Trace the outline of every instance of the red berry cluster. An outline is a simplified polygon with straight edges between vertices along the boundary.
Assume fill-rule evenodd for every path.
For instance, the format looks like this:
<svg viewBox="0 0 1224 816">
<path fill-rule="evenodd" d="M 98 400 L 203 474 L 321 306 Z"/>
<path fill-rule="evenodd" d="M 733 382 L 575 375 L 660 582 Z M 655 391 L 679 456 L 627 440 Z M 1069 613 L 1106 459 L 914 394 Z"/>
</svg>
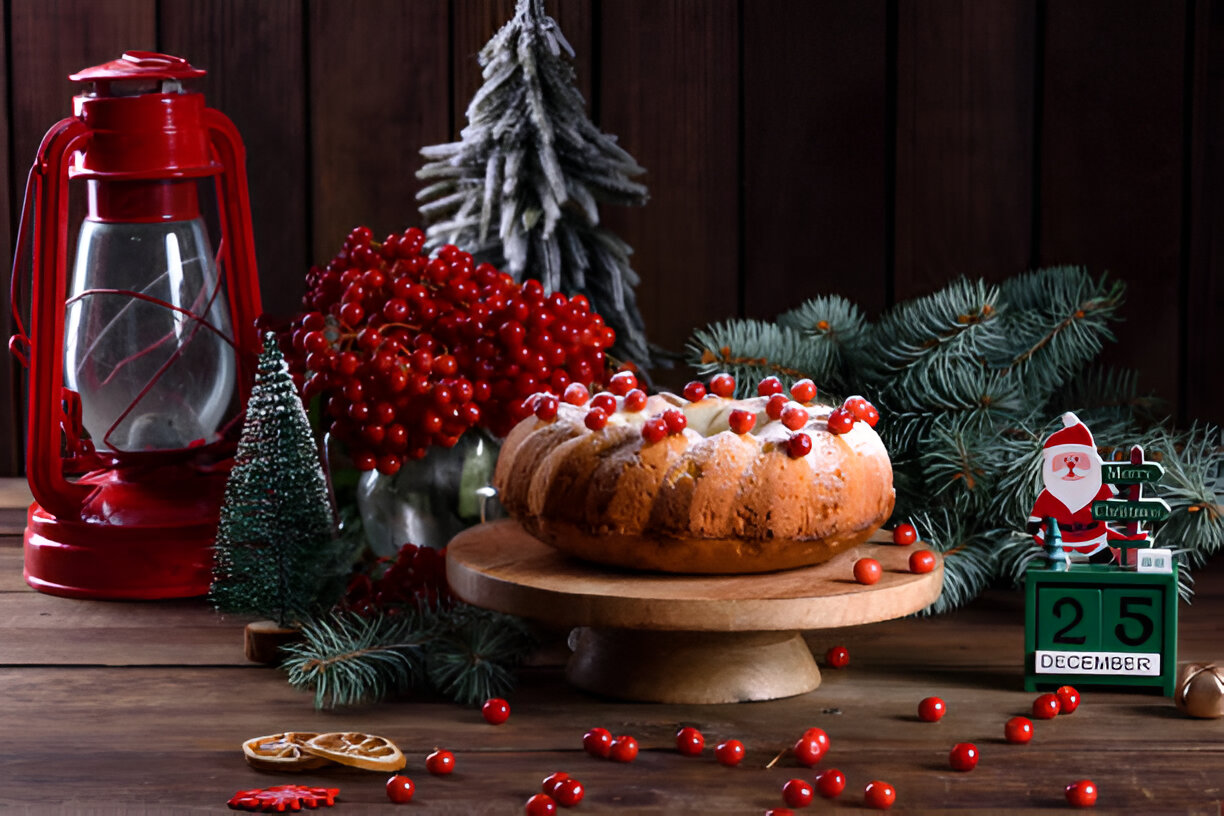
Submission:
<svg viewBox="0 0 1224 816">
<path fill-rule="evenodd" d="M 853 427 L 855 421 L 863 421 L 874 429 L 879 419 L 879 412 L 871 403 L 861 396 L 852 396 L 846 398 L 841 406 L 832 411 L 827 420 L 829 431 L 836 434 L 848 433 Z"/>
<path fill-rule="evenodd" d="M 562 770 L 545 777 L 541 784 L 541 793 L 533 796 L 529 799 L 526 807 L 528 815 L 555 813 L 557 804 L 563 807 L 576 807 L 585 796 L 585 789 L 582 783 Z M 551 802 L 552 810 L 547 808 Z"/>
<path fill-rule="evenodd" d="M 345 595 L 338 605 L 339 609 L 367 616 L 383 613 L 396 614 L 401 608 L 428 605 L 448 604 L 453 600 L 445 576 L 445 551 L 405 543 L 394 559 L 384 558 L 378 560 L 371 569 L 355 573 L 350 579 Z"/>
<path fill-rule="evenodd" d="M 288 358 L 305 399 L 322 395 L 333 432 L 347 446 L 358 469 L 395 473 L 406 458 L 421 458 L 431 445 L 453 446 L 463 432 L 478 424 L 501 436 L 532 410 L 525 400 L 540 391 L 562 392 L 572 382 L 604 382 L 606 375 L 605 351 L 616 337 L 583 295 L 546 294 L 538 280 L 519 283 L 489 264 L 476 264 L 471 255 L 447 244 L 431 258 L 423 253 L 424 234 L 416 227 L 376 243 L 368 227 L 358 227 L 348 235 L 340 252 L 324 267 L 309 271 L 303 313 L 294 321 Z"/>
<path fill-rule="evenodd" d="M 595 727 L 586 732 L 583 737 L 583 746 L 586 753 L 599 758 L 610 759 L 614 761 L 628 763 L 635 759 L 639 751 L 638 741 L 633 736 L 625 735 L 614 736 L 607 729 L 600 727 Z"/>
</svg>

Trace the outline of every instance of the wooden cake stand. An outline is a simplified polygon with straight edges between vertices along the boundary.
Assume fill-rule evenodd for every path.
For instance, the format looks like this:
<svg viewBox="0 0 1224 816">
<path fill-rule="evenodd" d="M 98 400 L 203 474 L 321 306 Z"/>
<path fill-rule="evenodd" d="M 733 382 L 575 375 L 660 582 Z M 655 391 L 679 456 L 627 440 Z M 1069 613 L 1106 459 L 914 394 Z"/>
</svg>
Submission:
<svg viewBox="0 0 1224 816">
<path fill-rule="evenodd" d="M 783 698 L 818 688 L 821 674 L 800 631 L 833 628 L 888 620 L 921 610 L 937 598 L 942 585 L 943 559 L 930 574 L 915 575 L 908 571 L 908 557 L 917 547 L 892 546 L 884 534 L 821 565 L 773 573 L 729 576 L 683 575 L 635 572 L 580 561 L 539 542 L 512 520 L 501 520 L 468 529 L 452 540 L 447 549 L 447 575 L 453 593 L 468 604 L 576 628 L 569 638 L 572 654 L 565 673 L 570 682 L 583 689 L 625 699 L 672 703 L 716 703 Z M 874 585 L 857 584 L 852 575 L 855 559 L 869 556 L 881 561 L 884 576 Z"/>
</svg>

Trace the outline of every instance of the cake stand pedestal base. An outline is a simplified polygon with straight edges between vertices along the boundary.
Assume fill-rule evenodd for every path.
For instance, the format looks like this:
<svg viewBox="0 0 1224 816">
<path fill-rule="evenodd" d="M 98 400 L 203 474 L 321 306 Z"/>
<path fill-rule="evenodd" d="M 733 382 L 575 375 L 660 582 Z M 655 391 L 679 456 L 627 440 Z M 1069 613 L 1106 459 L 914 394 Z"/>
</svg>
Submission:
<svg viewBox="0 0 1224 816">
<path fill-rule="evenodd" d="M 573 651 L 566 677 L 579 688 L 624 699 L 673 703 L 716 703 L 774 699 L 810 692 L 820 685 L 820 672 L 800 632 L 888 620 L 921 610 L 939 597 L 944 567 L 939 556 L 934 571 L 919 575 L 908 572 L 908 557 L 915 548 L 891 545 L 883 534 L 820 565 L 771 573 L 740 575 L 689 575 L 636 572 L 579 561 L 541 543 L 512 520 L 501 520 L 468 529 L 451 540 L 447 550 L 447 577 L 453 593 L 467 603 L 554 624 L 576 627 L 569 642 Z M 853 580 L 853 563 L 858 557 L 876 557 L 884 569 L 879 583 L 868 586 Z"/>
</svg>

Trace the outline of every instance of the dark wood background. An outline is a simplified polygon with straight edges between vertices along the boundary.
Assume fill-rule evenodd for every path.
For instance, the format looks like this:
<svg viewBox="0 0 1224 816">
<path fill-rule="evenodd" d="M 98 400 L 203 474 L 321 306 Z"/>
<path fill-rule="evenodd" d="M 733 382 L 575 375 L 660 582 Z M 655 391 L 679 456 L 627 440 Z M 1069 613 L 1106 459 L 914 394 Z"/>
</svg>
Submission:
<svg viewBox="0 0 1224 816">
<path fill-rule="evenodd" d="M 1173 417 L 1224 421 L 1218 360 L 1224 287 L 1216 278 L 1224 226 L 1224 0 L 551 0 L 550 6 L 577 53 L 576 70 L 593 118 L 645 166 L 652 201 L 642 210 L 603 210 L 604 220 L 634 247 L 641 305 L 652 340 L 677 350 L 695 326 L 734 315 L 771 316 L 819 292 L 840 292 L 873 313 L 962 275 L 998 280 L 1043 265 L 1076 264 L 1126 280 L 1130 298 L 1108 361 L 1141 370 L 1141 384 L 1166 398 Z M 420 223 L 414 198 L 420 147 L 456 138 L 480 75 L 475 53 L 512 11 L 513 0 L 4 0 L 0 140 L 0 257 L 10 255 L 26 172 L 44 131 L 71 110 L 69 73 L 136 48 L 169 51 L 210 71 L 202 86 L 209 103 L 233 118 L 245 140 L 264 303 L 271 314 L 294 312 L 308 265 L 328 259 L 350 227 L 364 222 L 380 234 Z M 19 410 L 0 399 L 0 473 L 20 473 Z M 7 359 L 0 377 L 14 381 Z"/>
</svg>

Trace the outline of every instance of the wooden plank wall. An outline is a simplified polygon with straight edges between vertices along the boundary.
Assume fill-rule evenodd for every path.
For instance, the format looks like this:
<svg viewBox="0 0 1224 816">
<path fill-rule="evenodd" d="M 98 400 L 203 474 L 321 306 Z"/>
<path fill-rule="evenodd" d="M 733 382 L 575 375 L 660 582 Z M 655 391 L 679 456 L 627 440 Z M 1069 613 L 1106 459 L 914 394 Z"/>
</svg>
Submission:
<svg viewBox="0 0 1224 816">
<path fill-rule="evenodd" d="M 846 294 L 875 315 L 898 299 L 919 295 L 963 274 L 997 280 L 1043 264 L 1078 264 L 1125 279 L 1131 296 L 1108 361 L 1140 369 L 1142 384 L 1167 399 L 1174 417 L 1224 422 L 1219 356 L 1224 285 L 1217 280 L 1224 249 L 1224 0 L 864 0 L 855 3 L 801 0 L 548 0 L 576 54 L 575 67 L 593 117 L 645 166 L 652 199 L 644 209 L 603 211 L 604 220 L 634 247 L 641 305 L 653 340 L 678 350 L 694 327 L 733 315 L 770 316 L 822 291 Z M 458 137 L 468 100 L 482 82 L 475 54 L 513 10 L 513 0 L 108 0 L 3 0 L 0 101 L 0 256 L 11 254 L 26 173 L 42 133 L 71 109 L 68 73 L 135 48 L 170 50 L 210 70 L 201 87 L 210 103 L 234 119 L 246 142 L 263 298 L 269 312 L 283 317 L 294 311 L 308 264 L 327 260 L 351 226 L 366 222 L 379 234 L 416 224 L 418 149 Z M 0 399 L 0 474 L 20 472 L 20 405 Z M 19 384 L 6 356 L 0 378 L 14 394 Z"/>
</svg>

